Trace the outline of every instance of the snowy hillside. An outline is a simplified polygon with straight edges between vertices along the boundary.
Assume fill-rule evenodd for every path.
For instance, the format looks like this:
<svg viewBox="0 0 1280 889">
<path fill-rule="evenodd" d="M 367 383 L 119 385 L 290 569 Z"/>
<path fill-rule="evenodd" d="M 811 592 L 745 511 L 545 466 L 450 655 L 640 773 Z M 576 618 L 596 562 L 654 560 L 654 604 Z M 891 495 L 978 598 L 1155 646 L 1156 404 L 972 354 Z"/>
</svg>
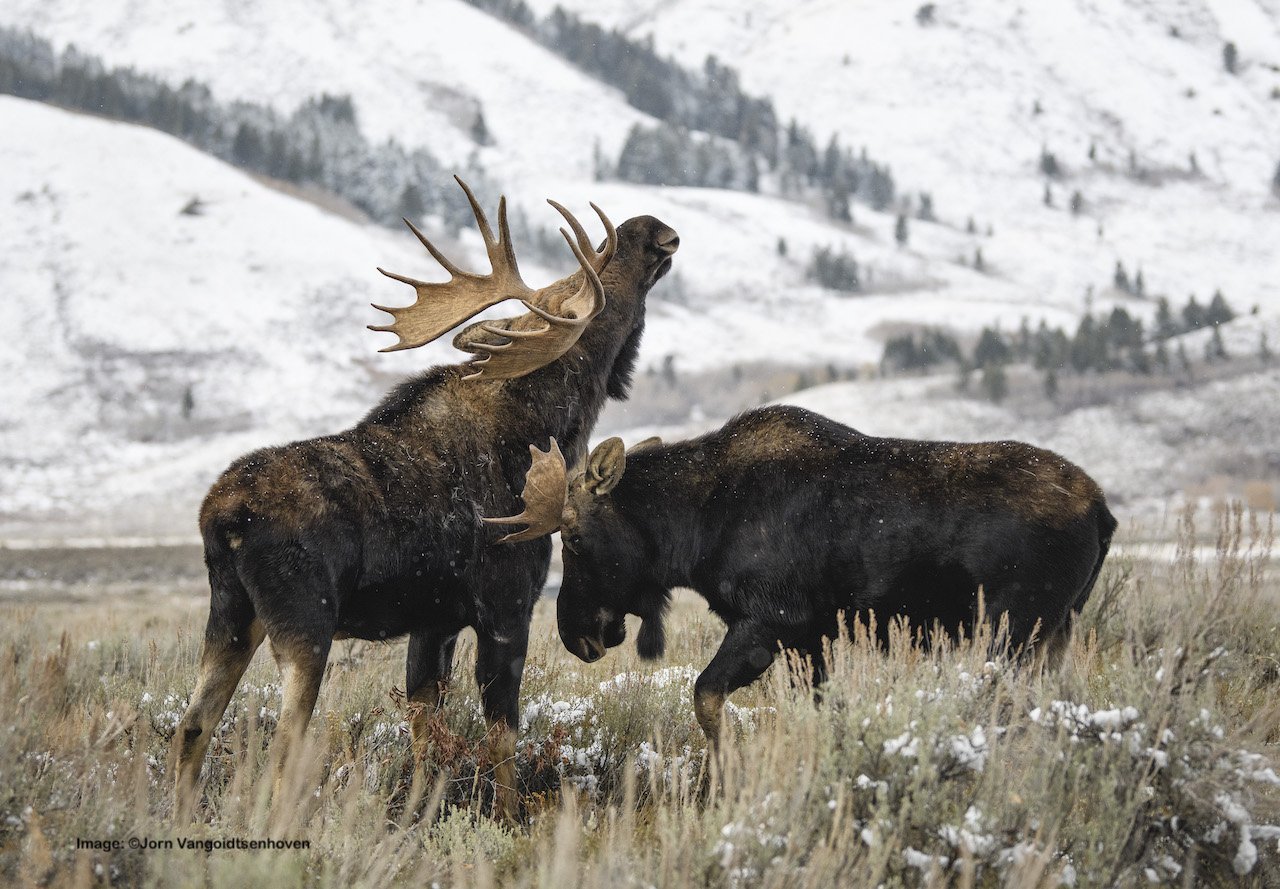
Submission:
<svg viewBox="0 0 1280 889">
<path fill-rule="evenodd" d="M 1104 285 L 1115 259 L 1145 269 L 1151 289 L 1179 296 L 1222 288 L 1241 302 L 1280 311 L 1280 203 L 1268 190 L 1280 156 L 1280 9 L 1268 0 L 1228 0 L 1007 3 L 976 0 L 937 3 L 933 25 L 916 21 L 917 4 L 886 0 L 814 0 L 798 3 L 679 0 L 638 4 L 627 0 L 532 0 L 543 13 L 559 3 L 634 37 L 653 37 L 657 48 L 696 68 L 710 54 L 739 69 L 746 89 L 773 97 L 783 118 L 797 117 L 824 140 L 832 133 L 891 162 L 900 184 L 930 191 L 942 220 L 960 226 L 970 216 L 997 231 L 984 250 L 988 262 L 1036 298 L 1079 309 L 1086 286 Z M 1056 208 L 1045 208 L 1038 161 L 1043 147 L 1054 154 L 1067 174 L 1053 184 Z M 1223 46 L 1231 40 L 1240 48 L 1237 75 L 1224 71 Z M 1085 212 L 1074 218 L 1066 208 L 1074 189 L 1083 192 Z M 1140 182 L 1128 174 L 1131 153 L 1148 178 Z M 1188 174 L 1192 152 L 1201 174 Z"/>
<path fill-rule="evenodd" d="M 130 501 L 182 501 L 174 510 L 189 525 L 197 490 L 243 449 L 350 422 L 362 414 L 389 378 L 372 361 L 369 300 L 388 296 L 376 264 L 409 267 L 421 261 L 421 249 L 381 229 L 358 226 L 272 190 L 166 136 L 0 96 L 0 238 L 6 246 L 0 268 L 0 373 L 7 382 L 0 408 L 0 449 L 5 465 L 0 512 L 8 521 L 45 513 L 98 516 L 107 524 L 131 524 Z M 197 195 L 203 206 L 195 216 L 180 212 Z"/>
<path fill-rule="evenodd" d="M 1148 291 L 1178 303 L 1222 289 L 1243 316 L 1222 329 L 1233 354 L 1251 353 L 1264 329 L 1280 345 L 1280 201 L 1269 190 L 1280 149 L 1280 8 L 1263 0 L 1029 4 L 974 0 L 938 3 L 932 24 L 918 23 L 915 5 L 888 0 L 785 2 L 557 0 L 585 17 L 644 38 L 695 70 L 710 53 L 738 70 L 747 91 L 773 100 L 780 115 L 890 163 L 901 195 L 932 194 L 938 222 L 912 221 L 907 245 L 894 242 L 895 206 L 882 213 L 855 204 L 853 225 L 835 222 L 810 203 L 763 194 L 592 181 L 595 154 L 615 159 L 633 124 L 660 125 L 604 85 L 501 21 L 457 0 L 392 3 L 89 3 L 84 0 L 11 0 L 0 6 L 0 22 L 177 84 L 190 77 L 208 85 L 219 101 L 249 100 L 287 111 L 321 93 L 350 94 L 365 136 L 423 148 L 459 168 L 475 159 L 535 226 L 559 224 L 542 200 L 552 196 L 578 211 L 594 199 L 617 221 L 648 212 L 681 232 L 675 274 L 654 292 L 641 362 L 653 369 L 674 355 L 681 375 L 761 362 L 850 368 L 878 361 L 885 337 L 909 324 L 947 325 L 963 336 L 995 321 L 1010 331 L 1025 317 L 1072 329 L 1082 312 L 1121 306 L 1150 322 L 1156 305 L 1110 287 L 1115 262 L 1143 270 Z M 109 532 L 189 526 L 199 494 L 225 462 L 248 448 L 339 428 L 362 414 L 394 379 L 453 355 L 446 347 L 380 356 L 369 303 L 409 298 L 373 266 L 429 276 L 433 263 L 410 238 L 321 211 L 157 133 L 0 96 L 0 322 L 0 370 L 11 382 L 0 410 L 0 535 L 86 525 Z M 1280 468 L 1254 410 L 1279 388 L 1274 374 L 1261 372 L 1111 409 L 1076 412 L 1050 429 L 1001 408 L 938 398 L 911 415 L 917 380 L 821 389 L 824 408 L 868 432 L 895 432 L 910 413 L 920 434 L 954 438 L 1020 434 L 1064 450 L 1132 496 L 1172 494 L 1224 470 L 1236 432 L 1256 466 Z M 806 281 L 805 266 L 815 248 L 847 247 L 870 279 L 864 295 L 842 296 Z M 1212 431 L 1224 456 L 1198 474 L 1185 442 Z M 609 431 L 640 430 L 650 422 L 641 406 L 608 414 Z M 1134 429 L 1126 438 L 1071 436 L 1071 423 Z M 477 241 L 468 234 L 445 249 L 475 261 Z M 1240 47 L 1236 74 L 1223 70 L 1224 41 Z M 1040 153 L 1053 153 L 1062 172 L 1046 179 Z M 472 135 L 480 114 L 492 140 L 483 146 Z M 564 272 L 531 264 L 535 283 Z M 200 216 L 180 213 L 194 196 L 203 202 Z M 530 2 L 543 15 L 555 1 Z M 1151 447 L 1110 447 L 1128 439 Z"/>
</svg>

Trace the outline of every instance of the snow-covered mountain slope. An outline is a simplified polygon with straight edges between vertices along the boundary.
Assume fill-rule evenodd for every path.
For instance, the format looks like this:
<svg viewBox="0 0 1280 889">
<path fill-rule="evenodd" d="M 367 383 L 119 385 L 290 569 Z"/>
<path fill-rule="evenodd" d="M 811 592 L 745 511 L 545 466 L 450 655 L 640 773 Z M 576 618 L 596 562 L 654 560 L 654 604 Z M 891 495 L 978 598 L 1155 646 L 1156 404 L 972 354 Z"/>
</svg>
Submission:
<svg viewBox="0 0 1280 889">
<path fill-rule="evenodd" d="M 246 449 L 350 423 L 365 411 L 387 380 L 373 358 L 370 299 L 387 300 L 391 284 L 374 267 L 411 268 L 422 263 L 421 247 L 382 229 L 359 226 L 275 191 L 167 136 L 0 95 L 0 331 L 0 378 L 5 381 L 0 410 L 0 517 L 7 521 L 45 514 L 81 515 L 128 527 L 133 498 L 168 505 L 189 525 L 199 491 L 231 458 Z M 203 204 L 197 216 L 180 212 L 197 195 Z M 441 346 L 430 357 L 448 356 Z"/>
<path fill-rule="evenodd" d="M 1280 202 L 1268 191 L 1280 157 L 1280 8 L 1270 0 L 1136 0 L 1015 3 L 969 0 L 937 3 L 932 26 L 916 22 L 917 4 L 888 0 L 811 0 L 801 3 L 724 0 L 531 0 L 542 13 L 559 4 L 635 38 L 652 37 L 658 49 L 695 68 L 710 54 L 739 70 L 746 90 L 773 98 L 782 118 L 796 117 L 824 140 L 832 134 L 891 163 L 900 187 L 930 191 L 942 220 L 959 225 L 971 216 L 997 233 L 983 248 L 987 262 L 1033 297 L 1081 307 L 1089 284 L 1101 289 L 1115 260 L 1144 268 L 1150 288 L 1182 299 L 1220 287 L 1240 303 L 1280 311 Z M 1067 175 L 1052 184 L 1056 208 L 1045 208 L 1039 160 L 1042 147 L 1055 155 Z M 1240 48 L 1237 74 L 1224 71 L 1223 47 L 1230 40 Z M 1066 209 L 1074 189 L 1084 197 L 1084 212 L 1077 218 Z M 1130 153 L 1148 178 L 1129 177 Z M 1188 173 L 1193 152 L 1201 175 Z"/>
<path fill-rule="evenodd" d="M 193 0 L 95 3 L 84 0 L 11 0 L 0 9 L 0 25 L 28 28 L 60 47 L 69 44 L 101 57 L 106 65 L 130 65 L 178 84 L 191 77 L 209 86 L 218 100 L 248 100 L 288 110 L 321 93 L 351 95 L 366 137 L 378 142 L 392 138 L 409 147 L 428 146 L 441 160 L 461 166 L 475 151 L 499 181 L 519 183 L 530 175 L 590 179 L 594 146 L 615 155 L 632 123 L 645 117 L 627 106 L 619 92 L 603 86 L 497 20 L 458 0 L 376 0 L 358 4 L 288 0 L 263 4 Z M 479 110 L 498 148 L 480 150 L 470 134 Z"/>
<path fill-rule="evenodd" d="M 614 159 L 633 123 L 656 124 L 603 85 L 498 20 L 456 0 L 285 3 L 13 0 L 0 5 L 0 26 L 29 28 L 45 38 L 179 83 L 190 76 L 209 85 L 217 99 L 267 102 L 285 111 L 319 93 L 351 94 L 365 135 L 422 147 L 461 167 L 473 154 L 535 226 L 560 224 L 542 199 L 552 196 L 580 212 L 593 199 L 617 221 L 648 212 L 681 232 L 675 274 L 654 291 L 641 362 L 653 367 L 672 354 L 682 372 L 764 360 L 848 366 L 877 361 L 885 335 L 907 324 L 943 324 L 968 333 L 997 320 L 1010 330 L 1024 317 L 1072 326 L 1082 311 L 1119 305 L 1148 318 L 1155 306 L 1109 287 L 1115 261 L 1143 269 L 1148 291 L 1182 301 L 1221 287 L 1237 310 L 1260 309 L 1223 330 L 1234 354 L 1249 352 L 1280 315 L 1280 202 L 1267 189 L 1280 154 L 1280 9 L 1273 0 L 1128 0 L 1014 5 L 988 0 L 939 3 L 932 26 L 917 25 L 914 5 L 889 0 L 782 2 L 557 0 L 588 18 L 646 37 L 693 68 L 710 52 L 739 70 L 748 91 L 773 98 L 780 114 L 891 164 L 901 193 L 931 192 L 940 222 L 912 222 L 908 247 L 894 243 L 894 215 L 855 205 L 855 225 L 836 224 L 808 204 L 734 192 L 592 181 L 594 151 Z M 0 521 L 92 521 L 108 532 L 190 516 L 203 487 L 237 452 L 350 423 L 395 378 L 453 355 L 448 348 L 375 356 L 385 339 L 362 328 L 381 319 L 366 303 L 408 300 L 408 291 L 371 273 L 374 264 L 429 276 L 434 265 L 410 239 L 341 219 L 277 192 L 162 135 L 0 97 L 0 325 L 0 370 L 8 381 L 0 419 Z M 816 246 L 847 246 L 873 278 L 867 295 L 841 296 L 806 283 L 804 265 Z M 1201 399 L 1222 399 L 1215 429 L 1249 429 L 1253 397 L 1198 388 L 1177 394 L 1178 413 L 1193 415 Z M 1190 459 L 1171 436 L 1162 449 L 1118 448 L 1119 458 L 1143 467 Z M 1065 171 L 1044 206 L 1040 149 L 1053 151 Z M 1017 433 L 1012 413 L 999 433 L 943 424 L 927 434 L 950 438 Z M 1239 45 L 1239 73 L 1222 70 L 1222 42 Z M 1255 373 L 1237 385 L 1265 395 L 1276 379 Z M 476 260 L 476 238 L 467 233 L 447 251 Z M 494 143 L 478 147 L 470 132 L 480 111 Z M 868 412 L 912 396 L 891 385 Z M 534 283 L 572 266 L 540 270 L 521 258 Z M 203 216 L 178 213 L 193 195 L 206 201 Z M 1053 445 L 1053 434 L 1028 425 L 1026 435 Z M 1084 198 L 1080 215 L 1066 209 L 1074 190 Z M 970 267 L 980 248 L 988 270 Z M 610 431 L 632 426 L 624 412 Z M 931 416 L 954 419 L 931 401 Z M 1130 153 L 1145 176 L 1129 174 Z"/>
</svg>

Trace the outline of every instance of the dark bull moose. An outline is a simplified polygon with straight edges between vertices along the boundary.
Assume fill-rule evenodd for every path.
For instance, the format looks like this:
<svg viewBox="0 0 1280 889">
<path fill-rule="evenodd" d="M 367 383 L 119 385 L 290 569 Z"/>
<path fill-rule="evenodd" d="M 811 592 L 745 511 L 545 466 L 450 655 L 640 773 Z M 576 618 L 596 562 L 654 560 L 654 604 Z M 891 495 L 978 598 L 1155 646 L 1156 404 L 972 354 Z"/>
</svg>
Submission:
<svg viewBox="0 0 1280 889">
<path fill-rule="evenodd" d="M 213 732 L 256 649 L 267 637 L 284 676 L 282 711 L 274 750 L 277 790 L 284 762 L 302 738 L 314 707 L 333 639 L 383 640 L 408 634 L 407 695 L 422 706 L 411 722 L 415 745 L 420 745 L 429 710 L 439 705 L 460 630 L 472 626 L 478 639 L 476 667 L 497 786 L 496 809 L 510 816 L 516 807 L 514 756 L 519 692 L 531 614 L 549 568 L 550 542 L 539 540 L 512 547 L 492 546 L 496 535 L 479 517 L 511 509 L 529 463 L 528 443 L 558 439 L 579 460 L 606 397 L 626 398 L 643 327 L 647 292 L 669 269 L 680 239 L 672 229 L 650 216 L 629 219 L 616 229 L 596 207 L 608 235 L 598 252 L 575 217 L 553 201 L 575 234 L 562 231 L 581 268 L 539 291 L 522 282 L 511 243 L 504 200 L 499 205 L 497 238 L 471 191 L 459 180 L 470 201 L 493 268 L 489 276 L 463 272 L 409 224 L 426 249 L 452 275 L 448 283 L 428 283 L 383 272 L 416 288 L 416 303 L 389 311 L 399 340 L 392 350 L 423 345 L 505 298 L 521 298 L 528 311 L 518 317 L 472 324 L 453 343 L 479 358 L 470 364 L 435 367 L 397 387 L 357 425 L 342 433 L 256 451 L 234 462 L 210 489 L 199 514 L 212 600 L 196 686 L 174 739 L 176 807 L 180 815 L 192 811 L 200 767 Z"/>
<path fill-rule="evenodd" d="M 560 530 L 565 570 L 556 610 L 561 638 L 568 650 L 589 663 L 623 641 L 625 614 L 642 618 L 637 644 L 641 657 L 654 658 L 664 650 L 663 620 L 672 587 L 692 587 L 727 625 L 727 635 L 695 685 L 695 715 L 713 747 L 717 746 L 725 696 L 759 678 L 781 647 L 811 656 L 818 682 L 824 678 L 823 639 L 837 636 L 840 619 L 875 617 L 881 631 L 898 617 L 921 629 L 972 630 L 979 613 L 979 586 L 992 621 L 1007 615 L 1009 645 L 1056 662 L 1098 575 L 1117 524 L 1092 478 L 1057 454 L 1019 442 L 957 443 L 874 438 L 801 408 L 778 406 L 749 411 L 704 437 L 671 445 L 645 441 L 628 451 L 616 437 L 593 449 L 582 472 L 567 482 L 565 461 L 556 445 L 534 455 L 523 497 L 524 513 L 499 521 L 529 525 L 503 540 L 520 543 Z"/>
</svg>

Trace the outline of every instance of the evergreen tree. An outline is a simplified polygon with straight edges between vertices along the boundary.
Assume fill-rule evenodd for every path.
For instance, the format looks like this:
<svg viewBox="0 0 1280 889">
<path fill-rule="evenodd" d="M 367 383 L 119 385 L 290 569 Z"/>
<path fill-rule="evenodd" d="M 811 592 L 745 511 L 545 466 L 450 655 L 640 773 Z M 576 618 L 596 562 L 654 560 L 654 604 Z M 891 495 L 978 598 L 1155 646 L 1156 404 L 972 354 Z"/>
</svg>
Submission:
<svg viewBox="0 0 1280 889">
<path fill-rule="evenodd" d="M 1224 69 L 1229 73 L 1233 75 L 1237 73 L 1238 59 L 1238 51 L 1234 42 L 1229 41 L 1224 44 L 1222 51 L 1222 56 Z"/>
<path fill-rule="evenodd" d="M 1155 337 L 1159 340 L 1166 340 L 1178 334 L 1180 330 L 1173 316 L 1167 297 L 1162 297 L 1158 299 L 1155 326 Z"/>
<path fill-rule="evenodd" d="M 1191 377 L 1193 368 L 1185 347 L 1185 343 L 1179 341 L 1176 354 L 1180 370 L 1189 378 Z"/>
<path fill-rule="evenodd" d="M 779 236 L 776 247 L 777 254 L 781 257 L 786 257 L 788 253 L 788 246 L 785 237 Z"/>
<path fill-rule="evenodd" d="M 473 123 L 471 129 L 471 138 L 477 145 L 486 146 L 492 144 L 492 138 L 488 128 L 482 111 L 478 109 Z"/>
<path fill-rule="evenodd" d="M 1096 144 L 1091 142 L 1088 152 L 1088 159 L 1092 162 L 1096 162 L 1097 153 Z"/>
<path fill-rule="evenodd" d="M 894 237 L 897 243 L 900 247 L 906 246 L 909 238 L 908 223 L 905 213 L 899 213 L 895 225 Z"/>
<path fill-rule="evenodd" d="M 1136 373 L 1143 375 L 1149 375 L 1152 371 L 1152 364 L 1151 359 L 1141 342 L 1131 344 L 1128 348 L 1127 353 L 1128 364 L 1131 370 Z"/>
<path fill-rule="evenodd" d="M 858 264 L 852 254 L 842 247 L 838 252 L 829 247 L 820 247 L 815 249 L 807 271 L 808 278 L 827 288 L 845 292 L 855 292 L 861 289 L 861 283 Z"/>
<path fill-rule="evenodd" d="M 1074 337 L 1071 342 L 1069 356 L 1072 367 L 1079 373 L 1096 368 L 1097 335 L 1095 321 L 1091 313 L 1087 313 L 1080 321 Z"/>
<path fill-rule="evenodd" d="M 1264 364 L 1269 364 L 1272 356 L 1272 352 L 1269 346 L 1268 339 L 1266 331 L 1261 331 L 1260 335 L 1258 353 L 1259 360 Z"/>
<path fill-rule="evenodd" d="M 878 211 L 882 211 L 893 203 L 895 192 L 895 184 L 891 174 L 887 167 L 883 168 L 877 166 L 872 168 L 869 184 L 869 200 L 872 206 Z"/>
<path fill-rule="evenodd" d="M 1008 393 L 1008 382 L 1004 366 L 1000 364 L 992 364 L 984 368 L 982 372 L 981 383 L 982 390 L 989 400 L 995 403 L 1003 401 Z"/>
<path fill-rule="evenodd" d="M 931 222 L 936 221 L 931 193 L 921 192 L 919 195 L 920 201 L 917 213 L 917 218 L 922 221 Z"/>
<path fill-rule="evenodd" d="M 264 159 L 265 151 L 262 138 L 257 128 L 248 123 L 241 123 L 238 128 L 232 144 L 232 154 L 237 164 L 253 169 L 260 168 Z"/>
<path fill-rule="evenodd" d="M 1170 359 L 1164 339 L 1157 339 L 1155 349 L 1154 361 L 1156 365 L 1164 374 L 1168 374 L 1170 367 Z"/>
<path fill-rule="evenodd" d="M 976 234 L 977 230 L 976 224 L 974 218 L 969 216 L 966 225 L 966 232 L 969 234 Z M 1280 177 L 1280 169 L 1278 167 L 1277 176 Z"/>
<path fill-rule="evenodd" d="M 997 328 L 983 327 L 973 353 L 973 364 L 979 368 L 985 368 L 991 365 L 1007 363 L 1013 355 L 1009 345 Z"/>
<path fill-rule="evenodd" d="M 1209 306 L 1205 314 L 1205 323 L 1215 326 L 1229 322 L 1235 318 L 1235 313 L 1227 304 L 1221 290 L 1216 290 Z"/>
<path fill-rule="evenodd" d="M 1053 198 L 1050 184 L 1047 181 L 1044 185 L 1043 196 L 1043 204 L 1047 207 L 1053 207 Z"/>
<path fill-rule="evenodd" d="M 1039 163 L 1040 172 L 1044 175 L 1051 178 L 1057 178 L 1061 176 L 1062 171 L 1055 155 L 1048 151 L 1046 147 L 1042 147 Z"/>
<path fill-rule="evenodd" d="M 426 208 L 425 202 L 418 186 L 414 183 L 407 183 L 403 188 L 397 209 L 398 213 L 401 217 L 412 221 L 419 219 L 425 214 Z"/>
<path fill-rule="evenodd" d="M 1058 376 L 1055 368 L 1049 366 L 1045 371 L 1043 382 L 1044 391 L 1047 398 L 1051 401 L 1055 401 L 1059 390 Z"/>
<path fill-rule="evenodd" d="M 1121 261 L 1117 260 L 1113 276 L 1113 285 L 1116 289 L 1127 293 L 1131 292 L 1131 284 L 1126 271 Z"/>
<path fill-rule="evenodd" d="M 1070 199 L 1070 210 L 1073 215 L 1078 215 L 1083 211 L 1084 201 L 1082 194 L 1079 190 L 1074 190 Z"/>
<path fill-rule="evenodd" d="M 1206 362 L 1214 362 L 1228 360 L 1229 356 L 1226 350 L 1219 327 L 1213 326 L 1210 340 L 1206 345 L 1205 354 Z"/>
<path fill-rule="evenodd" d="M 1198 303 L 1194 294 L 1189 297 L 1188 303 L 1183 307 L 1182 312 L 1184 323 L 1185 330 L 1195 330 L 1204 326 L 1208 323 L 1206 310 Z"/>
<path fill-rule="evenodd" d="M 982 249 L 979 246 L 975 251 L 973 262 L 973 268 L 979 272 L 985 272 L 986 268 L 985 262 Z"/>
<path fill-rule="evenodd" d="M 853 219 L 849 195 L 842 185 L 837 185 L 832 188 L 828 195 L 827 203 L 829 216 L 836 221 L 852 223 Z"/>
<path fill-rule="evenodd" d="M 1145 280 L 1141 268 L 1139 268 L 1136 273 L 1133 283 L 1134 295 L 1141 297 L 1145 297 Z"/>
<path fill-rule="evenodd" d="M 1278 163 L 1272 180 L 1272 191 L 1278 196 L 1280 196 L 1280 163 Z"/>
<path fill-rule="evenodd" d="M 1033 349 L 1033 340 L 1028 319 L 1025 315 L 1021 318 L 1017 335 L 1013 344 L 1013 354 L 1016 361 L 1025 362 L 1031 358 Z"/>
</svg>

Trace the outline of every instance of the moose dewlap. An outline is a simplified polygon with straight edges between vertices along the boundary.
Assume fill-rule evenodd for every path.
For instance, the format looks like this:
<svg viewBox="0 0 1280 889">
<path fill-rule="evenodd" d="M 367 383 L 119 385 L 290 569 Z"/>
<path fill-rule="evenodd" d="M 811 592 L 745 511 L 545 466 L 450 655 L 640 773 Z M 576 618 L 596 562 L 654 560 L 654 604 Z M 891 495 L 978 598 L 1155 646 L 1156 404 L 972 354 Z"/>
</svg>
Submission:
<svg viewBox="0 0 1280 889">
<path fill-rule="evenodd" d="M 1116 525 L 1099 487 L 1085 472 L 1055 453 L 1019 442 L 954 443 L 872 437 L 804 409 L 782 406 L 752 410 L 701 438 L 670 444 L 644 442 L 627 452 L 616 437 L 599 445 L 570 482 L 558 452 L 537 453 L 526 490 L 521 541 L 560 529 L 565 570 L 557 606 L 559 631 L 567 649 L 592 662 L 623 640 L 625 614 L 642 617 L 639 652 L 651 658 L 663 652 L 662 622 L 672 587 L 692 587 L 727 624 L 726 638 L 694 686 L 697 718 L 714 744 L 724 697 L 760 677 L 782 647 L 810 656 L 819 681 L 825 676 L 821 641 L 838 635 L 840 620 L 874 619 L 883 639 L 895 618 L 906 619 L 926 641 L 934 630 L 971 632 L 980 613 L 979 588 L 988 618 L 1007 621 L 1011 648 L 1056 661 L 1097 578 Z"/>
</svg>

